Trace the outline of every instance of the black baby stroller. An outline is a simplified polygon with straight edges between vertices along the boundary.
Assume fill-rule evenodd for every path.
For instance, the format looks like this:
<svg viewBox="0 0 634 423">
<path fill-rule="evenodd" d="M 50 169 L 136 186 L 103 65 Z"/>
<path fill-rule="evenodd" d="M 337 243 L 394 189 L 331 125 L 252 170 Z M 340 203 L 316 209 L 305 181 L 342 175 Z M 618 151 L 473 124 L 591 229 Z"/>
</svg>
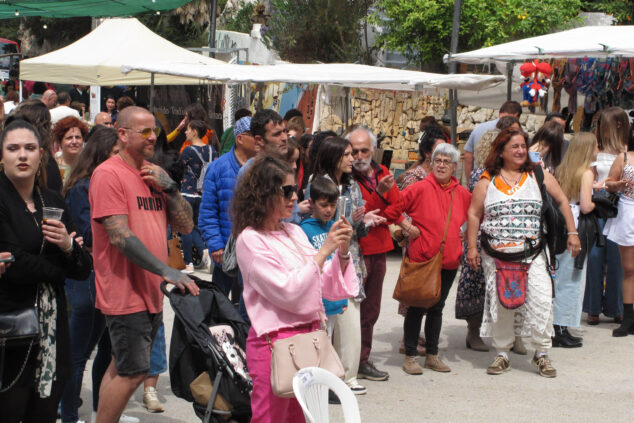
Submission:
<svg viewBox="0 0 634 423">
<path fill-rule="evenodd" d="M 230 419 L 240 422 L 249 422 L 251 416 L 250 401 L 252 383 L 247 369 L 245 351 L 248 326 L 224 294 L 215 285 L 192 276 L 201 290 L 198 298 L 187 293 L 182 294 L 178 288 L 167 291 L 165 281 L 161 285 L 162 292 L 168 297 L 175 314 L 169 354 L 169 366 L 171 389 L 175 395 L 193 403 L 195 413 L 205 422 L 223 422 Z"/>
</svg>

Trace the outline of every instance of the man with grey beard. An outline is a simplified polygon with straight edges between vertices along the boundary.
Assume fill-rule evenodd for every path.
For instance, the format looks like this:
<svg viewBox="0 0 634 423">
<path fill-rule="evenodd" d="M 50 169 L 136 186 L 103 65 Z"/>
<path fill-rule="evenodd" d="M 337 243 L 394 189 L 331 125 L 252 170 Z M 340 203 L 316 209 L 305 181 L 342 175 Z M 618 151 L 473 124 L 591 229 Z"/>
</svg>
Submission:
<svg viewBox="0 0 634 423">
<path fill-rule="evenodd" d="M 367 271 L 367 276 L 364 282 L 366 298 L 361 304 L 361 352 L 358 378 L 365 378 L 370 380 L 381 381 L 388 379 L 389 373 L 377 369 L 369 359 L 372 346 L 373 328 L 379 316 L 381 303 L 382 286 L 386 270 L 386 253 L 395 248 L 387 225 L 394 223 L 401 216 L 400 193 L 393 176 L 386 167 L 378 164 L 372 159 L 377 147 L 376 137 L 368 127 L 361 125 L 355 125 L 347 129 L 345 137 L 351 143 L 353 156 L 355 160 L 353 164 L 353 175 L 361 190 L 366 211 L 380 209 L 379 215 L 387 219 L 386 223 L 371 227 L 369 235 L 359 240 Z"/>
</svg>

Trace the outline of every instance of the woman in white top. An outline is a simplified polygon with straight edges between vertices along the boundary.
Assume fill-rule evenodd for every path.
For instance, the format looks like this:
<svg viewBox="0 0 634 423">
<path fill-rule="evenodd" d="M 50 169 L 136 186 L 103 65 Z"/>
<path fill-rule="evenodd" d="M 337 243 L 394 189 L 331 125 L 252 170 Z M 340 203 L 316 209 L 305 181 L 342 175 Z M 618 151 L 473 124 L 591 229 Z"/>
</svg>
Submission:
<svg viewBox="0 0 634 423">
<path fill-rule="evenodd" d="M 586 281 L 587 256 L 584 261 L 582 268 L 575 268 L 575 260 L 569 251 L 565 251 L 557 256 L 558 266 L 556 273 L 554 304 L 554 329 L 553 346 L 569 348 L 582 346 L 582 339 L 569 334 L 568 327 L 576 328 L 580 326 L 581 311 Z M 573 138 L 568 151 L 561 164 L 556 171 L 556 177 L 559 182 L 563 192 L 570 201 L 570 206 L 575 222 L 575 226 L 579 228 L 579 215 L 591 213 L 596 206 L 592 200 L 594 176 L 591 164 L 596 157 L 598 150 L 596 137 L 590 133 L 580 133 Z"/>
<path fill-rule="evenodd" d="M 622 286 L 623 298 L 623 318 L 621 326 L 613 331 L 613 336 L 620 337 L 634 334 L 634 314 L 633 310 L 634 296 L 634 137 L 631 137 L 628 147 L 628 151 L 618 156 L 611 167 L 606 183 L 609 192 L 620 192 L 620 200 L 618 206 L 618 214 L 616 218 L 609 219 L 604 232 L 608 239 L 618 244 L 620 253 L 623 272 Z"/>
<path fill-rule="evenodd" d="M 601 313 L 619 322 L 623 313 L 622 276 L 622 270 L 619 250 L 616 243 L 608 239 L 604 247 L 593 247 L 588 258 L 588 272 L 583 307 L 583 312 L 587 313 L 587 324 L 594 325 L 599 324 L 599 317 Z M 617 156 L 624 151 L 629 135 L 629 121 L 627 115 L 621 108 L 613 107 L 603 110 L 599 116 L 595 133 L 597 137 L 599 152 L 594 166 L 595 172 L 595 189 L 603 189 L 611 166 Z M 598 219 L 602 230 L 606 220 Z"/>
</svg>

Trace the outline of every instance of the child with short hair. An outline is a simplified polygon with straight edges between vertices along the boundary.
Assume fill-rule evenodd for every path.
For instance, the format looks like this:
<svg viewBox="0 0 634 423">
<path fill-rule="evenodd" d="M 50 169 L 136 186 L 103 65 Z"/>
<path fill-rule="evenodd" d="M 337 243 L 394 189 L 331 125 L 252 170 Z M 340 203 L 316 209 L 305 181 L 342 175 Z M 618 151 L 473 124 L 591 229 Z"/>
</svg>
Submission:
<svg viewBox="0 0 634 423">
<path fill-rule="evenodd" d="M 311 181 L 310 193 L 311 217 L 304 220 L 299 225 L 304 231 L 315 249 L 320 249 L 327 237 L 331 227 L 334 223 L 333 218 L 336 212 L 337 202 L 339 195 L 339 191 L 334 182 L 327 178 L 322 176 L 318 176 Z M 330 301 L 322 298 L 325 310 L 326 316 L 336 315 L 342 313 L 348 305 L 348 300 Z M 328 326 L 329 333 L 332 333 L 332 323 L 329 319 Z"/>
</svg>

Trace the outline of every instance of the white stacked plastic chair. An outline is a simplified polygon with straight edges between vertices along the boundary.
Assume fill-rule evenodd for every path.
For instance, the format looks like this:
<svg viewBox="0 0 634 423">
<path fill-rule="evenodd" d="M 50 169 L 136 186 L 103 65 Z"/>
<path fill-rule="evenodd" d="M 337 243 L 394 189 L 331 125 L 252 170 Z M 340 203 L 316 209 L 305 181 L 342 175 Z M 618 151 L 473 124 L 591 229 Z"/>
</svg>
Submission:
<svg viewBox="0 0 634 423">
<path fill-rule="evenodd" d="M 307 422 L 312 423 L 329 423 L 328 404 L 328 392 L 330 388 L 338 397 L 341 403 L 345 423 L 360 423 L 361 421 L 358 404 L 355 396 L 348 386 L 334 374 L 326 370 L 316 367 L 308 367 L 298 371 L 293 378 L 293 387 L 294 393 L 305 415 Z"/>
</svg>

